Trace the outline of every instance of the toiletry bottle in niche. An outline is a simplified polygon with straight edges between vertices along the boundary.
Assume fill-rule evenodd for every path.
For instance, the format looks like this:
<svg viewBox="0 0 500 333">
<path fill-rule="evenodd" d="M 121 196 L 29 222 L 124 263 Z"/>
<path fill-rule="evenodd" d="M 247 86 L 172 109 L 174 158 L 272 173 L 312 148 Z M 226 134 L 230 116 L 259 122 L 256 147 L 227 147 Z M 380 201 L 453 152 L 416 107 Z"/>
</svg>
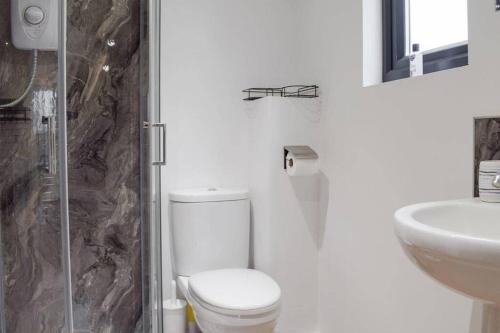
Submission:
<svg viewBox="0 0 500 333">
<path fill-rule="evenodd" d="M 412 47 L 412 52 L 409 57 L 409 62 L 410 76 L 412 77 L 419 76 L 423 75 L 423 55 L 420 51 L 420 47 L 419 44 L 413 44 Z"/>
</svg>

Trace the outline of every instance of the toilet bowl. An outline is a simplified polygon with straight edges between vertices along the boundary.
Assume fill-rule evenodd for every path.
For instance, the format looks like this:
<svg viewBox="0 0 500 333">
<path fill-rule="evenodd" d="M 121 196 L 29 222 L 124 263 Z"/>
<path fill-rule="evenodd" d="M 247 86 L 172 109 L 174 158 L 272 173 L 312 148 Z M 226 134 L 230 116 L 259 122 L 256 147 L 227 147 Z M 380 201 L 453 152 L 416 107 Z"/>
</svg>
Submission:
<svg viewBox="0 0 500 333">
<path fill-rule="evenodd" d="M 206 189 L 184 190 L 170 193 L 171 220 L 174 262 L 180 290 L 193 309 L 197 323 L 203 333 L 272 333 L 277 323 L 280 312 L 281 290 L 277 283 L 264 273 L 256 270 L 248 269 L 250 242 L 250 205 L 248 191 L 210 188 Z"/>
<path fill-rule="evenodd" d="M 197 323 L 203 333 L 272 333 L 276 325 L 280 312 L 280 304 L 281 292 L 279 286 L 270 277 L 259 271 L 244 269 L 229 269 L 225 270 L 210 271 L 197 274 L 191 277 L 178 277 L 178 283 L 181 291 L 193 308 Z"/>
</svg>

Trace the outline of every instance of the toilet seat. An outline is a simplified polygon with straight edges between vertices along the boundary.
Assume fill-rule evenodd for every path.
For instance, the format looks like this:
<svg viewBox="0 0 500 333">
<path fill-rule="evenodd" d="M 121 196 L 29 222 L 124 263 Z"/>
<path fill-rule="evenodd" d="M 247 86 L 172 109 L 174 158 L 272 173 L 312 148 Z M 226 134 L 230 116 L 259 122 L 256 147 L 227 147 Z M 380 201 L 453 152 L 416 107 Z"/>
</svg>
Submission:
<svg viewBox="0 0 500 333">
<path fill-rule="evenodd" d="M 191 277 L 178 277 L 180 289 L 194 310 L 197 321 L 203 332 L 209 333 L 232 332 L 255 333 L 263 333 L 272 332 L 280 313 L 281 290 L 275 281 L 263 273 L 258 271 L 245 269 L 228 269 L 224 270 L 210 271 L 197 274 Z"/>
<path fill-rule="evenodd" d="M 199 273 L 193 276 L 189 280 L 189 293 L 201 305 L 215 312 L 224 314 L 235 315 L 257 315 L 267 313 L 272 311 L 278 307 L 281 296 L 281 291 L 277 283 L 267 275 L 257 270 L 243 269 L 226 269 Z"/>
</svg>

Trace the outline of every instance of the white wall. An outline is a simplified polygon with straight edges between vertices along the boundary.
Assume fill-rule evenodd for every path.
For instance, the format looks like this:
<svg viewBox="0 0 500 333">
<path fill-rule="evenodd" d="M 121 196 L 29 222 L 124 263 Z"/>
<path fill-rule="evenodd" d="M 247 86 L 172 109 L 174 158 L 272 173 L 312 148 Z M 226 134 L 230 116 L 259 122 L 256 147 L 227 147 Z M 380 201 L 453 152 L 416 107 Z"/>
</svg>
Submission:
<svg viewBox="0 0 500 333">
<path fill-rule="evenodd" d="M 196 1 L 168 0 L 164 17 L 164 40 L 165 51 L 163 95 L 169 131 L 169 147 L 168 188 L 215 185 L 246 185 L 248 168 L 242 151 L 248 149 L 246 116 L 239 91 L 245 87 L 287 84 L 292 81 L 318 83 L 322 88 L 323 118 L 323 171 L 330 187 L 326 226 L 319 252 L 319 292 L 320 330 L 325 333 L 467 333 L 472 302 L 440 286 L 418 271 L 403 254 L 393 233 L 393 213 L 398 207 L 420 201 L 469 197 L 472 191 L 472 117 L 500 114 L 497 100 L 500 77 L 500 44 L 496 43 L 500 29 L 500 14 L 495 14 L 493 1 L 469 1 L 470 49 L 470 66 L 411 79 L 363 88 L 363 19 L 362 1 L 303 0 L 296 9 L 293 1 L 279 0 L 236 1 L 232 0 Z M 294 51 L 302 58 L 286 57 Z M 302 69 L 300 80 L 296 80 L 297 69 Z"/>
<path fill-rule="evenodd" d="M 170 0 L 165 2 L 164 28 L 164 58 L 165 74 L 163 87 L 166 121 L 170 124 L 168 137 L 169 143 L 168 159 L 171 163 L 168 168 L 169 188 L 177 188 L 203 186 L 230 186 L 247 185 L 246 164 L 242 152 L 247 148 L 246 135 L 242 135 L 246 129 L 242 89 L 257 86 L 282 85 L 292 80 L 296 62 L 293 51 L 296 44 L 294 25 L 297 12 L 293 2 L 281 0 L 236 1 L 232 0 Z"/>
<path fill-rule="evenodd" d="M 169 295 L 168 282 L 172 277 L 170 267 L 167 191 L 180 188 L 224 186 L 229 187 L 248 186 L 248 123 L 242 89 L 253 87 L 281 86 L 295 82 L 298 58 L 295 51 L 297 47 L 296 29 L 297 13 L 295 1 L 281 0 L 254 0 L 250 1 L 218 0 L 169 0 L 162 3 L 162 99 L 163 119 L 168 124 L 168 164 L 163 174 L 163 257 L 165 296 Z"/>
<path fill-rule="evenodd" d="M 470 27 L 470 66 L 420 77 L 366 88 L 362 88 L 363 70 L 362 1 L 309 0 L 300 9 L 303 31 L 303 49 L 315 50 L 308 55 L 307 62 L 310 66 L 304 72 L 304 80 L 319 83 L 322 89 L 324 122 L 323 135 L 327 151 L 325 171 L 330 183 L 330 200 L 323 246 L 320 251 L 320 329 L 326 333 L 468 333 L 471 301 L 440 286 L 415 268 L 402 252 L 393 233 L 393 211 L 404 205 L 422 201 L 469 197 L 472 192 L 473 116 L 500 115 L 498 100 L 500 45 L 497 41 L 500 30 L 500 14 L 495 14 L 493 1 L 469 1 Z"/>
<path fill-rule="evenodd" d="M 249 177 L 252 206 L 254 257 L 255 268 L 265 272 L 274 278 L 282 289 L 282 310 L 276 333 L 308 333 L 317 332 L 318 318 L 318 249 L 321 245 L 324 225 L 324 216 L 320 199 L 323 190 L 329 189 L 322 175 L 303 177 L 289 177 L 284 170 L 284 145 L 308 145 L 322 156 L 320 102 L 316 99 L 301 99 L 270 97 L 250 103 L 246 112 L 250 123 L 250 148 L 247 156 L 250 166 Z"/>
</svg>

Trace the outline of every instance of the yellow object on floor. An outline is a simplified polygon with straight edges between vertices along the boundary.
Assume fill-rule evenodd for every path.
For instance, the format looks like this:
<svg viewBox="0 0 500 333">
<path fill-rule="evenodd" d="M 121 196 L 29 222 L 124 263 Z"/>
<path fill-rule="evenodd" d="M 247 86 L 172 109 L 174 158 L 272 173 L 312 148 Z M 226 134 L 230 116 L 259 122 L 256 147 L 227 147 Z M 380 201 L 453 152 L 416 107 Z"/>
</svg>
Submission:
<svg viewBox="0 0 500 333">
<path fill-rule="evenodd" d="M 188 304 L 187 311 L 187 323 L 188 333 L 198 333 L 199 331 L 196 324 L 194 312 L 191 306 L 189 305 Z"/>
<path fill-rule="evenodd" d="M 188 322 L 192 322 L 195 321 L 194 311 L 193 310 L 191 306 L 192 305 L 188 305 L 187 310 L 187 320 Z"/>
</svg>

